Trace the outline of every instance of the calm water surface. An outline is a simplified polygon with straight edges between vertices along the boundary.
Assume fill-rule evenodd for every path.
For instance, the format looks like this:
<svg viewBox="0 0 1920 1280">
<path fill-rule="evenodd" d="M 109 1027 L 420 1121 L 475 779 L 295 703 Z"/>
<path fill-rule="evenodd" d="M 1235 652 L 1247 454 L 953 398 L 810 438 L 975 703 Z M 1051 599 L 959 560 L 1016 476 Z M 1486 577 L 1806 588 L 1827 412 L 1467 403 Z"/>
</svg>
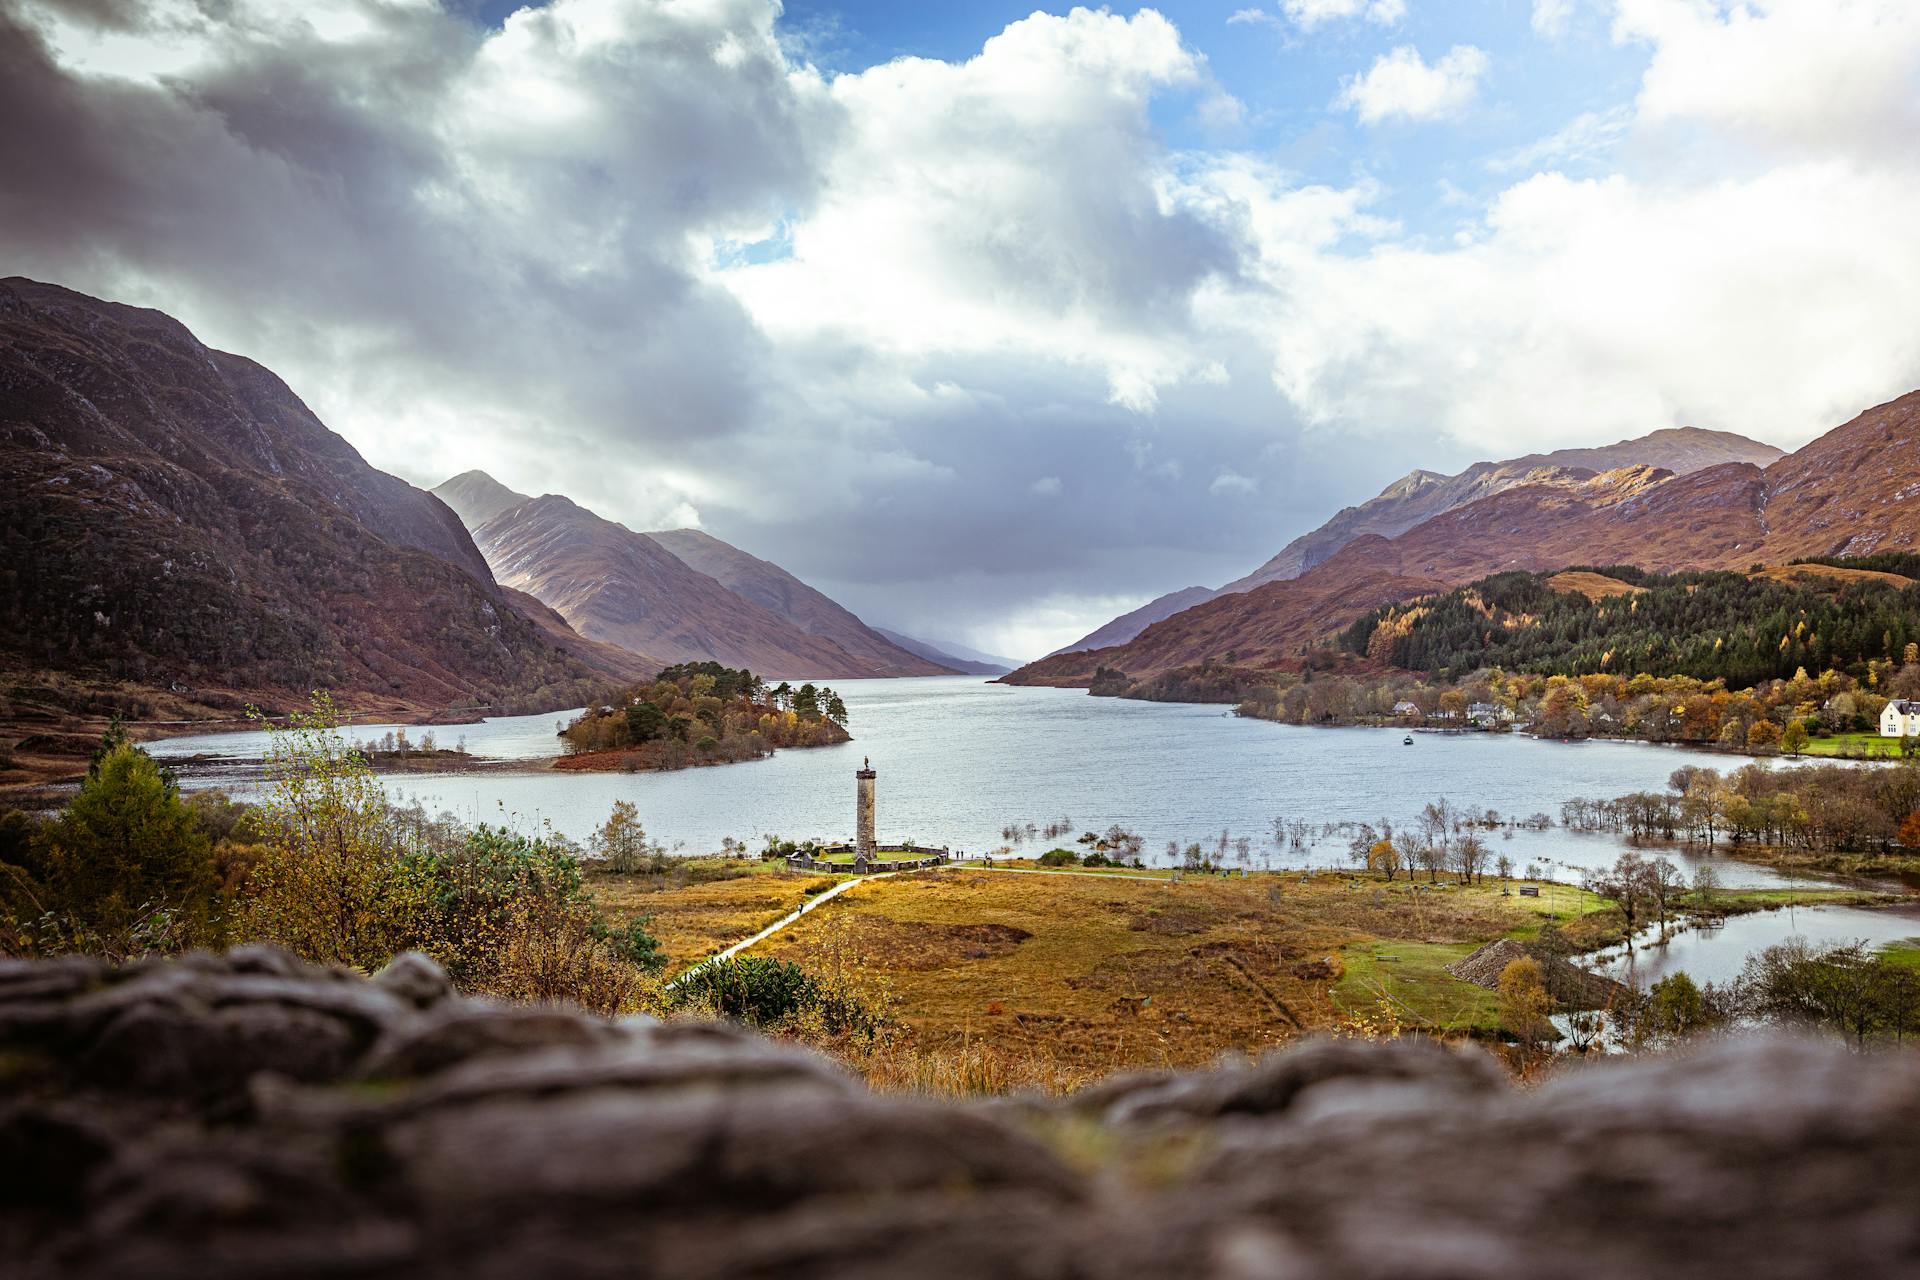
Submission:
<svg viewBox="0 0 1920 1280">
<path fill-rule="evenodd" d="M 651 835 L 689 853 L 715 850 L 726 836 L 844 839 L 852 833 L 852 773 L 867 756 L 878 771 L 880 835 L 978 852 L 998 847 L 1004 825 L 1072 817 L 1077 831 L 1119 823 L 1143 834 L 1157 859 L 1168 841 L 1212 841 L 1223 830 L 1254 839 L 1253 866 L 1346 866 L 1344 840 L 1278 848 L 1269 838 L 1275 816 L 1322 823 L 1411 819 L 1427 801 L 1442 797 L 1512 817 L 1557 813 L 1563 800 L 1659 787 L 1681 763 L 1727 767 L 1725 756 L 1631 743 L 1553 743 L 1512 735 L 1417 734 L 1409 747 L 1398 730 L 1301 728 L 1233 717 L 1221 707 L 1096 699 L 1079 690 L 1016 688 L 957 677 L 860 681 L 841 685 L 856 742 L 835 747 L 784 751 L 766 760 L 666 773 L 575 774 L 552 771 L 390 776 L 391 793 L 473 821 L 504 821 L 526 830 L 541 824 L 584 839 L 620 798 L 635 801 Z M 1579 868 L 1610 863 L 1623 846 L 1614 839 L 1555 830 L 1492 835 L 1491 852 L 1560 879 L 1576 879 Z M 563 713 L 436 728 L 437 741 L 494 761 L 532 760 L 554 754 Z M 172 739 L 149 746 L 158 756 L 258 757 L 265 734 L 246 732 Z M 191 771 L 184 783 L 245 791 L 258 776 L 234 765 Z M 1786 884 L 1768 869 L 1715 858 L 1715 867 L 1728 887 Z M 352 731 L 357 738 L 378 737 L 396 726 L 368 724 Z M 1691 875 L 1699 859 L 1670 851 Z"/>
</svg>

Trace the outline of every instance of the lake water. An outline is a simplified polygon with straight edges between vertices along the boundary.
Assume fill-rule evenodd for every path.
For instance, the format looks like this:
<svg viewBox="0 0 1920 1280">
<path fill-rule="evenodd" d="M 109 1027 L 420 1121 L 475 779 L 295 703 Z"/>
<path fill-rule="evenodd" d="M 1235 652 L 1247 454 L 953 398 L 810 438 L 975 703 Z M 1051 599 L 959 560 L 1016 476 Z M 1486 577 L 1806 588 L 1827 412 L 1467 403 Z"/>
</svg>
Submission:
<svg viewBox="0 0 1920 1280">
<path fill-rule="evenodd" d="M 1663 787 L 1670 772 L 1685 762 L 1726 768 L 1727 757 L 1676 748 L 1617 742 L 1556 743 L 1515 735 L 1418 733 L 1409 747 L 1398 729 L 1296 727 L 1234 717 L 1222 707 L 1091 698 L 1084 691 L 1010 687 L 958 677 L 856 681 L 837 686 L 849 707 L 853 744 L 782 752 L 760 761 L 664 773 L 570 773 L 547 770 L 391 776 L 391 792 L 471 821 L 504 822 L 524 830 L 545 824 L 581 840 L 605 819 L 614 800 L 634 800 L 651 835 L 688 854 L 717 850 L 725 836 L 847 839 L 853 827 L 853 771 L 869 756 L 879 775 L 879 835 L 978 853 L 998 848 L 1003 826 L 1072 817 L 1076 831 L 1119 823 L 1146 836 L 1149 857 L 1163 861 L 1166 842 L 1214 841 L 1222 830 L 1253 839 L 1252 867 L 1347 866 L 1344 839 L 1277 848 L 1269 836 L 1275 816 L 1324 823 L 1410 819 L 1437 797 L 1515 817 L 1557 813 L 1563 800 Z M 1491 833 L 1490 852 L 1564 881 L 1615 859 L 1623 845 L 1614 837 L 1569 833 L 1555 829 Z M 438 741 L 495 761 L 533 760 L 555 754 L 562 713 L 435 728 Z M 156 756 L 258 757 L 266 735 L 247 731 L 150 743 Z M 247 791 L 258 774 L 230 764 L 190 771 L 183 784 Z M 1714 857 L 1723 885 L 1764 887 L 1788 883 L 1769 870 Z M 377 738 L 396 725 L 366 725 L 351 731 L 357 739 Z M 1699 856 L 1670 851 L 1691 877 Z M 407 726 L 416 743 L 427 728 Z"/>
<path fill-rule="evenodd" d="M 1920 937 L 1920 905 L 1880 908 L 1833 906 L 1787 908 L 1732 917 L 1713 929 L 1692 929 L 1674 934 L 1664 944 L 1650 944 L 1643 937 L 1630 954 L 1616 947 L 1596 957 L 1592 968 L 1643 988 L 1677 971 L 1684 971 L 1697 982 L 1723 983 L 1738 976 L 1748 955 L 1795 935 L 1816 947 L 1864 941 L 1873 947 Z"/>
</svg>

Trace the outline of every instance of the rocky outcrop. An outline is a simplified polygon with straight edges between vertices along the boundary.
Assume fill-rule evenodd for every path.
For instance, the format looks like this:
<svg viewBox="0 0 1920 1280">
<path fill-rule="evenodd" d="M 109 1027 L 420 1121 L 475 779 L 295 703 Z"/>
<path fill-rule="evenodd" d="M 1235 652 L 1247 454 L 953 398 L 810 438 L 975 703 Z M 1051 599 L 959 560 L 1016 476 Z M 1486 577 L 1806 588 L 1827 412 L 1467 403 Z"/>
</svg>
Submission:
<svg viewBox="0 0 1920 1280">
<path fill-rule="evenodd" d="M 616 1025 L 552 1009 L 500 1006 L 455 997 L 430 962 L 406 956 L 372 981 L 304 966 L 269 948 L 112 970 L 86 959 L 0 965 L 0 1253 L 19 1277 L 492 1277 L 496 1276 L 1373 1277 L 1906 1276 L 1920 1266 L 1920 1060 L 1855 1057 L 1831 1045 L 1741 1039 L 1695 1055 L 1568 1072 L 1539 1090 L 1514 1090 L 1485 1055 L 1422 1042 L 1319 1041 L 1214 1071 L 1149 1073 L 1111 1080 L 1065 1101 L 946 1103 L 873 1095 L 820 1056 L 727 1026 L 634 1019 Z"/>
</svg>

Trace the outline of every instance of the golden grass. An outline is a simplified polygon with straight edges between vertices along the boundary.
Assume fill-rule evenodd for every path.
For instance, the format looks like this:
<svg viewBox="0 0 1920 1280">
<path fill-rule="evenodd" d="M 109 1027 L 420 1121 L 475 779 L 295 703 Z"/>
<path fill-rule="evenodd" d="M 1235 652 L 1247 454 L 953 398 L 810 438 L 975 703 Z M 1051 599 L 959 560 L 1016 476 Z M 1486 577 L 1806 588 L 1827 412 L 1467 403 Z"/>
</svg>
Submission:
<svg viewBox="0 0 1920 1280">
<path fill-rule="evenodd" d="M 1554 575 L 1545 582 L 1550 589 L 1563 594 L 1581 593 L 1593 602 L 1605 598 L 1640 593 L 1643 588 L 1619 579 L 1588 571 L 1566 571 Z"/>
<path fill-rule="evenodd" d="M 1482 942 L 1512 933 L 1528 934 L 1571 902 L 1501 897 L 1497 885 L 1414 893 L 1407 886 L 1322 873 L 1303 884 L 1295 877 L 1144 879 L 1025 875 L 957 868 L 866 882 L 759 946 L 761 952 L 816 967 L 830 948 L 849 949 L 884 980 L 905 1035 L 856 1065 L 879 1087 L 931 1092 L 990 1092 L 1027 1085 L 1058 1092 L 1117 1069 L 1204 1064 L 1227 1052 L 1256 1053 L 1303 1031 L 1336 1027 L 1372 1013 L 1377 999 L 1402 1000 L 1401 1023 L 1464 1032 L 1489 1026 L 1488 992 L 1445 974 L 1443 966 Z M 1420 987 L 1415 1001 L 1400 990 L 1410 982 Z M 1380 961 L 1383 946 L 1400 959 Z"/>
<path fill-rule="evenodd" d="M 650 930 L 660 941 L 669 961 L 666 972 L 669 977 L 691 964 L 770 925 L 803 903 L 810 895 L 835 883 L 839 876 L 789 871 L 783 864 L 744 859 L 691 859 L 663 874 L 618 875 L 601 871 L 589 872 L 585 883 L 608 920 L 619 925 L 639 916 L 652 916 Z"/>
<path fill-rule="evenodd" d="M 1747 576 L 1751 578 L 1793 583 L 1809 578 L 1825 578 L 1833 580 L 1838 586 L 1864 581 L 1876 581 L 1899 587 L 1910 586 L 1913 580 L 1895 573 L 1813 564 L 1769 566 Z"/>
</svg>

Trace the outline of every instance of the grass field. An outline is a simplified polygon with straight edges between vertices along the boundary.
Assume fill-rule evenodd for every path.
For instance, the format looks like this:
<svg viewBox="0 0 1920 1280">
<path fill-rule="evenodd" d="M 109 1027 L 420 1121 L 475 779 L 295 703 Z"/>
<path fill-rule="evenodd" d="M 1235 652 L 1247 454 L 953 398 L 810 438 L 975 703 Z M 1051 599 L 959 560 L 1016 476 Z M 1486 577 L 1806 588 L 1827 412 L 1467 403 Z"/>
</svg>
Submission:
<svg viewBox="0 0 1920 1280">
<path fill-rule="evenodd" d="M 1117 1070 L 1205 1064 L 1228 1052 L 1254 1053 L 1308 1030 L 1417 1028 L 1450 1035 L 1490 1035 L 1500 1031 L 1499 997 L 1446 971 L 1478 946 L 1504 937 L 1532 942 L 1550 925 L 1572 951 L 1618 942 L 1625 922 L 1613 904 L 1569 885 L 1541 884 L 1539 898 L 1503 893 L 1501 883 L 1428 887 L 1339 873 L 1229 877 L 1151 871 L 1002 869 L 962 866 L 864 879 L 754 949 L 823 974 L 851 974 L 855 987 L 886 1009 L 901 1030 L 881 1045 L 843 1056 L 878 1087 L 975 1094 L 1031 1086 L 1062 1093 Z M 588 883 L 610 920 L 647 915 L 670 958 L 669 974 L 771 924 L 808 898 L 850 877 L 788 872 L 782 863 L 700 858 L 655 875 L 592 874 Z M 1805 889 L 1721 892 L 1712 905 L 1728 912 L 1768 909 L 1787 901 L 1872 901 L 1871 892 Z M 1920 941 L 1895 958 L 1920 964 Z"/>
<path fill-rule="evenodd" d="M 1482 943 L 1504 936 L 1532 937 L 1549 919 L 1577 927 L 1578 892 L 1550 885 L 1542 899 L 1501 896 L 1498 884 L 1420 892 L 1338 874 L 1297 877 L 1115 876 L 1016 874 L 978 869 L 951 869 L 870 881 L 757 948 L 812 968 L 853 955 L 886 985 L 900 1017 L 920 1045 L 948 1052 L 974 1044 L 1096 1075 L 1116 1068 L 1205 1063 L 1226 1051 L 1254 1052 L 1303 1031 L 1333 1027 L 1392 1005 L 1398 1023 L 1464 1032 L 1498 1027 L 1494 994 L 1447 974 L 1444 968 Z M 1601 904 L 1589 893 L 1583 901 L 1596 924 Z"/>
<path fill-rule="evenodd" d="M 791 872 L 782 863 L 745 859 L 702 858 L 680 860 L 665 873 L 621 875 L 598 871 L 588 873 L 585 884 L 610 922 L 621 924 L 640 916 L 651 916 L 650 931 L 659 939 L 668 959 L 667 976 L 771 924 L 843 877 L 830 874 Z"/>
<path fill-rule="evenodd" d="M 1879 953 L 1881 957 L 1891 963 L 1913 968 L 1920 969 L 1920 936 L 1884 946 Z"/>
<path fill-rule="evenodd" d="M 1851 733 L 1811 739 L 1802 754 L 1809 756 L 1836 757 L 1858 757 L 1896 759 L 1901 757 L 1900 739 L 1883 737 L 1875 733 Z"/>
</svg>

